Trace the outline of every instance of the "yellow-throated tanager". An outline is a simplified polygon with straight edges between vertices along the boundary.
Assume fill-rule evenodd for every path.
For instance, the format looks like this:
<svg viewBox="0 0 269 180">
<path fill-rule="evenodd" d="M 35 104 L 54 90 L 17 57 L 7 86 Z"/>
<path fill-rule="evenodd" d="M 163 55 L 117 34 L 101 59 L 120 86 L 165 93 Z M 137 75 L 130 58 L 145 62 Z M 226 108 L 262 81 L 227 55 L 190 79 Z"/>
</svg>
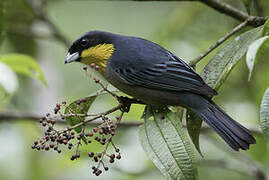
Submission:
<svg viewBox="0 0 269 180">
<path fill-rule="evenodd" d="M 228 145 L 235 150 L 243 149 L 244 150 L 248 149 L 250 144 L 255 144 L 255 139 L 248 130 L 229 116 L 211 100 L 212 96 L 217 95 L 217 92 L 206 84 L 203 80 L 189 65 L 169 51 L 159 45 L 147 40 L 141 38 L 122 35 L 99 31 L 91 31 L 86 33 L 72 43 L 64 63 L 79 62 L 89 65 L 95 65 L 103 77 L 115 87 L 127 94 L 150 105 L 157 106 L 163 106 L 172 105 L 185 107 L 193 111 L 221 136 Z"/>
</svg>

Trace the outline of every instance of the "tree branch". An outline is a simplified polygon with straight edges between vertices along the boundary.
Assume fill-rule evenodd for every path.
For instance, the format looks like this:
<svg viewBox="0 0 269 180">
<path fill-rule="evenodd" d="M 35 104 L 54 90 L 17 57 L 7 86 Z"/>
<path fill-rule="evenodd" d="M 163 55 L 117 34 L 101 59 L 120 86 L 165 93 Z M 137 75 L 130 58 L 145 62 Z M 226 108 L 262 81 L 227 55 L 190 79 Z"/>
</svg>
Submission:
<svg viewBox="0 0 269 180">
<path fill-rule="evenodd" d="M 244 12 L 226 3 L 222 2 L 218 0 L 199 0 L 200 2 L 205 4 L 210 7 L 216 10 L 221 13 L 225 14 L 234 18 L 240 21 L 245 21 L 249 19 L 248 24 L 248 25 L 256 27 L 264 24 L 268 17 L 251 16 Z"/>
<path fill-rule="evenodd" d="M 240 21 L 246 21 L 247 19 L 251 19 L 248 21 L 248 25 L 256 27 L 264 24 L 268 18 L 268 15 L 267 17 L 251 16 L 244 12 L 226 3 L 222 2 L 218 0 L 165 0 L 168 1 L 198 1 L 214 9 L 219 12 L 227 15 L 231 17 Z M 164 1 L 162 0 L 133 0 L 136 1 Z"/>
<path fill-rule="evenodd" d="M 43 116 L 40 115 L 35 113 L 30 112 L 14 111 L 0 111 L 0 122 L 4 122 L 4 121 L 8 122 L 15 121 L 27 120 L 30 121 L 39 122 L 39 121 Z M 131 121 L 127 122 L 121 121 L 118 125 L 121 127 L 136 127 L 142 124 L 144 123 L 141 121 Z M 250 127 L 246 127 L 254 134 L 262 134 L 261 130 L 257 127 L 252 126 Z M 212 129 L 207 126 L 203 126 L 201 130 L 201 132 L 205 133 L 211 131 L 211 130 Z M 98 122 L 91 122 L 88 124 L 94 126 L 102 124 L 104 122 L 100 122 L 96 121 Z M 66 124 L 66 122 L 65 120 L 57 119 L 57 123 L 62 124 Z"/>
</svg>

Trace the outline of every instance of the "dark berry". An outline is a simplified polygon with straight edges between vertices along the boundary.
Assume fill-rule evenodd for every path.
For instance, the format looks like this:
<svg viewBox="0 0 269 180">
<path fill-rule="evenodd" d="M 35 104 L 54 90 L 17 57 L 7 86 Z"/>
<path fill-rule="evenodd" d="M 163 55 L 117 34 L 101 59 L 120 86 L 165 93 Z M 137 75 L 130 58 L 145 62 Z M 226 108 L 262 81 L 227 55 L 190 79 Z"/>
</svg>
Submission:
<svg viewBox="0 0 269 180">
<path fill-rule="evenodd" d="M 90 65 L 93 69 L 95 67 L 95 63 L 91 63 Z"/>
<path fill-rule="evenodd" d="M 102 129 L 101 130 L 100 128 L 99 133 L 101 136 L 104 132 L 104 130 Z"/>
<path fill-rule="evenodd" d="M 83 70 L 86 71 L 87 71 L 87 66 L 83 66 Z"/>
<path fill-rule="evenodd" d="M 54 125 L 56 122 L 56 120 L 51 120 L 51 124 Z"/>
<path fill-rule="evenodd" d="M 98 128 L 93 128 L 93 132 L 96 133 L 98 130 Z"/>
<path fill-rule="evenodd" d="M 116 157 L 117 159 L 121 159 L 121 155 L 119 153 Z"/>
<path fill-rule="evenodd" d="M 88 155 L 89 157 L 93 157 L 94 155 L 93 151 L 92 153 L 91 151 Z"/>
<path fill-rule="evenodd" d="M 98 79 L 94 79 L 95 83 L 99 83 L 101 81 Z"/>
<path fill-rule="evenodd" d="M 50 148 L 52 148 L 56 145 L 53 143 L 51 143 L 49 144 Z"/>
<path fill-rule="evenodd" d="M 115 154 L 111 154 L 110 157 L 112 159 L 116 158 L 115 157 Z"/>
<path fill-rule="evenodd" d="M 87 132 L 87 136 L 92 137 L 93 136 L 93 132 L 89 132 L 88 134 Z"/>
</svg>

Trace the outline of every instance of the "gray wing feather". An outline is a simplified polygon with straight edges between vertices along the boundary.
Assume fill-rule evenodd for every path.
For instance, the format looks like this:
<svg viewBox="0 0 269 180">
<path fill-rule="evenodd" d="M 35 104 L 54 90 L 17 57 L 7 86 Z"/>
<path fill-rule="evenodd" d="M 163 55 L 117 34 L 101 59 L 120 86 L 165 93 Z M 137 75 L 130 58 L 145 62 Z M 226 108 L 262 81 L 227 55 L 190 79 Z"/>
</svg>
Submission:
<svg viewBox="0 0 269 180">
<path fill-rule="evenodd" d="M 216 95 L 217 93 L 207 85 L 205 83 L 200 76 L 193 71 L 188 65 L 178 58 L 176 59 L 174 55 L 170 55 L 170 60 L 165 62 L 156 64 L 152 64 L 152 66 L 137 70 L 138 69 L 130 68 L 133 66 L 126 67 L 119 70 L 118 68 L 116 72 L 123 78 L 132 86 L 141 86 L 154 89 L 174 91 L 190 91 L 199 94 L 210 96 Z"/>
</svg>

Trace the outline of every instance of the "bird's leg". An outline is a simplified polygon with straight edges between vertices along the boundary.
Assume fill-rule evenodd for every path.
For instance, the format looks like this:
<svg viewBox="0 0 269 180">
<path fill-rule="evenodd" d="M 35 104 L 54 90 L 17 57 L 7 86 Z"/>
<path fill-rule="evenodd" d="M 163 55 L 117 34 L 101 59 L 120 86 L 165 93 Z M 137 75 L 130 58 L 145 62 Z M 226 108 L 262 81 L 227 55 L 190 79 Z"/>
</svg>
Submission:
<svg viewBox="0 0 269 180">
<path fill-rule="evenodd" d="M 134 103 L 135 104 L 145 104 L 145 103 L 139 100 L 132 98 L 125 97 L 123 96 L 119 96 L 121 97 L 117 97 L 118 102 L 121 104 L 121 108 L 119 109 L 123 112 L 127 112 L 128 113 L 132 104 Z"/>
<path fill-rule="evenodd" d="M 131 99 L 127 97 L 121 96 L 117 98 L 118 102 L 122 105 L 121 106 L 120 110 L 123 112 L 127 112 L 128 113 L 130 109 L 132 103 L 130 101 Z"/>
</svg>

